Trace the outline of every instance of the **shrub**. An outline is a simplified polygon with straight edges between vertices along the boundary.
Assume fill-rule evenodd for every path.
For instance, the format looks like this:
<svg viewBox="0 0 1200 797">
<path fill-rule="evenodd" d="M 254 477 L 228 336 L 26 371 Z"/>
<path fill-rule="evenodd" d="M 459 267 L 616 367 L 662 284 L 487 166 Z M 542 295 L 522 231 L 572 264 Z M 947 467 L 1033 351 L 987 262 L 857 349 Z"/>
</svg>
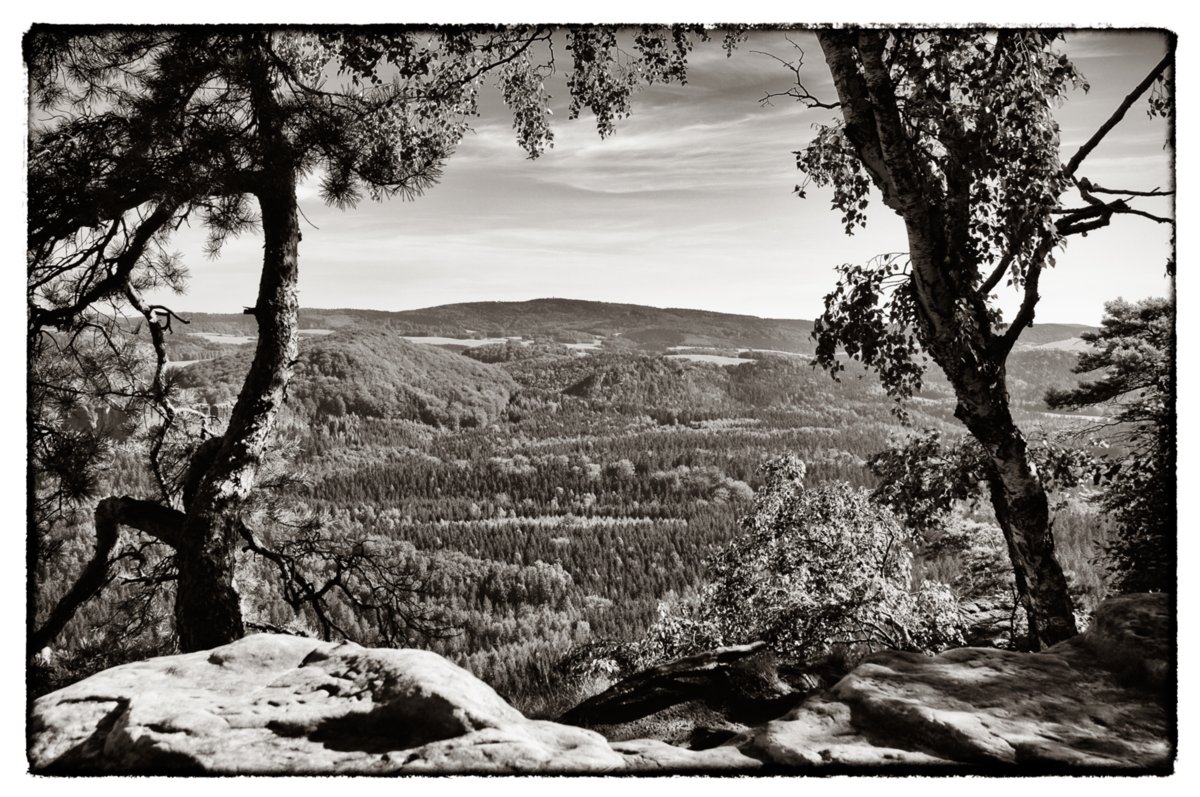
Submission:
<svg viewBox="0 0 1200 797">
<path fill-rule="evenodd" d="M 778 654 L 790 659 L 811 660 L 840 649 L 856 655 L 882 647 L 932 652 L 961 641 L 956 600 L 946 585 L 929 582 L 912 588 L 913 538 L 889 510 L 872 502 L 867 491 L 838 482 L 805 489 L 803 462 L 786 456 L 765 466 L 765 484 L 755 498 L 753 511 L 742 520 L 742 533 L 708 561 L 709 583 L 693 598 L 660 607 L 660 617 L 650 628 L 643 645 L 646 660 L 671 658 L 716 646 L 766 640 Z"/>
</svg>

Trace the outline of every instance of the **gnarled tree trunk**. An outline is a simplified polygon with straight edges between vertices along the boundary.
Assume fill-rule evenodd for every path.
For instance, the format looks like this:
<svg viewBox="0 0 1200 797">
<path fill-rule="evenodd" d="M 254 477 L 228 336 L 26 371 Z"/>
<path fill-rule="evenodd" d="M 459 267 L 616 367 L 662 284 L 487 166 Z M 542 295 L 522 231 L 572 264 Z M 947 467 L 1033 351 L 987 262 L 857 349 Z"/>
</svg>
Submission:
<svg viewBox="0 0 1200 797">
<path fill-rule="evenodd" d="M 183 544 L 178 553 L 179 574 L 175 610 L 176 627 L 182 651 L 193 651 L 227 643 L 245 634 L 235 576 L 235 558 L 241 535 L 238 515 L 242 501 L 248 496 L 281 407 L 298 357 L 298 251 L 300 239 L 296 193 L 296 168 L 283 127 L 282 112 L 273 93 L 264 63 L 252 67 L 260 71 L 253 94 L 264 167 L 257 190 L 264 240 L 264 257 L 258 299 L 252 311 L 259 325 L 256 353 L 220 444 L 188 505 Z"/>
</svg>

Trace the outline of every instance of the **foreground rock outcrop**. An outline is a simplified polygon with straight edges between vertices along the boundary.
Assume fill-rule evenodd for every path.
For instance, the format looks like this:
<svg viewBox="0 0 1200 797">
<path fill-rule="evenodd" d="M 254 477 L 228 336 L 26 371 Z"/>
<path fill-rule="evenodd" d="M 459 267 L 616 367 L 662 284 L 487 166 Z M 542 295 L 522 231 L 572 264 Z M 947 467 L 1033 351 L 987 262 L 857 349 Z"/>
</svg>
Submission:
<svg viewBox="0 0 1200 797">
<path fill-rule="evenodd" d="M 703 754 L 654 742 L 617 751 L 597 732 L 523 717 L 483 682 L 434 653 L 414 650 L 384 650 L 277 635 L 256 635 L 207 652 L 159 658 L 114 668 L 35 701 L 31 717 L 29 757 L 33 770 L 76 771 L 257 773 L 524 772 L 606 772 L 623 770 L 632 762 L 640 769 L 694 770 L 761 766 L 735 749 Z"/>
<path fill-rule="evenodd" d="M 1019 653 L 989 648 L 958 648 L 933 657 L 894 651 L 874 654 L 824 694 L 815 696 L 784 717 L 751 730 L 732 742 L 749 755 L 781 763 L 981 765 L 988 768 L 1015 766 L 1027 771 L 1056 771 L 1083 768 L 1100 770 L 1169 771 L 1173 758 L 1172 633 L 1169 595 L 1123 595 L 1099 606 L 1087 632 L 1040 653 Z"/>
<path fill-rule="evenodd" d="M 278 635 L 256 635 L 211 651 L 160 658 L 114 668 L 34 701 L 29 722 L 29 761 L 35 772 L 347 773 L 488 773 L 773 772 L 812 767 L 1030 767 L 1039 771 L 1081 768 L 1164 771 L 1171 767 L 1172 651 L 1169 604 L 1165 596 L 1126 596 L 1102 605 L 1089 632 L 1038 655 L 970 647 L 931 657 L 892 651 L 874 655 L 830 689 L 779 703 L 784 715 L 726 734 L 718 745 L 692 750 L 653 739 L 610 741 L 594 730 L 524 717 L 481 681 L 435 654 L 413 650 L 375 650 Z M 642 679 L 662 695 L 662 676 L 696 671 L 697 662 Z M 604 708 L 636 713 L 624 699 Z M 594 702 L 580 717 L 602 708 Z M 681 699 L 696 697 L 685 687 Z"/>
</svg>

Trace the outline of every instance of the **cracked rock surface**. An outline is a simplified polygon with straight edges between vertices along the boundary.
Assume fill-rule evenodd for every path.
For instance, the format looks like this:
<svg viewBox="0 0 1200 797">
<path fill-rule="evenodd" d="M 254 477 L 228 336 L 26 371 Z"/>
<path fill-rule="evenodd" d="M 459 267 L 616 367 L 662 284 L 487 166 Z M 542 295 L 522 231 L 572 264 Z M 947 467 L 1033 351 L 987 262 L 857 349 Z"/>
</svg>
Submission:
<svg viewBox="0 0 1200 797">
<path fill-rule="evenodd" d="M 1023 767 L 1042 771 L 1097 770 L 1166 771 L 1172 762 L 1170 694 L 1172 646 L 1169 597 L 1160 593 L 1111 598 L 1099 607 L 1087 632 L 1040 653 L 1020 653 L 990 648 L 959 648 L 934 656 L 886 650 L 869 657 L 824 694 L 816 695 L 785 716 L 749 731 L 730 742 L 749 755 L 782 765 L 863 765 Z"/>
<path fill-rule="evenodd" d="M 35 701 L 30 724 L 30 760 L 33 770 L 252 773 L 527 772 L 610 772 L 628 767 L 687 769 L 753 767 L 760 763 L 733 750 L 695 752 L 656 743 L 619 752 L 595 731 L 525 718 L 483 682 L 438 655 L 424 651 L 372 649 L 264 633 L 206 652 L 159 658 L 114 668 Z"/>
<path fill-rule="evenodd" d="M 982 648 L 963 648 L 932 657 L 891 651 L 874 655 L 835 685 L 707 750 L 691 750 L 649 738 L 611 742 L 593 730 L 525 718 L 482 681 L 436 654 L 415 650 L 372 649 L 280 635 L 255 635 L 210 651 L 158 658 L 113 668 L 34 701 L 29 721 L 30 768 L 41 772 L 242 773 L 574 773 L 791 771 L 816 767 L 969 767 L 973 765 L 1112 768 L 1161 771 L 1170 767 L 1172 654 L 1169 601 L 1163 595 L 1121 597 L 1102 605 L 1088 632 L 1037 655 Z"/>
</svg>

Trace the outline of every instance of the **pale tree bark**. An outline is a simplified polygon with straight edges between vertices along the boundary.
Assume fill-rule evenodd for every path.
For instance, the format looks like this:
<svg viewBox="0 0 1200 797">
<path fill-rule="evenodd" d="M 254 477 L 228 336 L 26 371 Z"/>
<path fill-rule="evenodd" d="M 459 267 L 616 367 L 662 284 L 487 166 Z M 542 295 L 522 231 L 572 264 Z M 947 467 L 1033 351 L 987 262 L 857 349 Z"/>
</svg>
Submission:
<svg viewBox="0 0 1200 797">
<path fill-rule="evenodd" d="M 838 92 L 846 135 L 883 198 L 905 223 L 911 261 L 911 284 L 927 352 L 948 378 L 957 396 L 955 415 L 982 444 L 990 460 L 988 479 L 993 507 L 1007 544 L 1017 585 L 1035 641 L 1044 647 L 1078 633 L 1066 581 L 1055 555 L 1045 489 L 1028 456 L 1026 442 L 1012 419 L 1005 379 L 1005 361 L 1012 342 L 997 335 L 988 316 L 985 299 L 967 282 L 975 264 L 963 263 L 962 245 L 968 234 L 962 203 L 956 203 L 957 179 L 950 179 L 945 189 L 925 173 L 899 113 L 894 86 L 883 59 L 884 34 L 879 32 L 823 31 L 818 36 Z M 1033 303 L 1036 299 L 1036 274 L 1032 285 Z M 952 162 L 947 176 L 955 177 Z"/>
</svg>

